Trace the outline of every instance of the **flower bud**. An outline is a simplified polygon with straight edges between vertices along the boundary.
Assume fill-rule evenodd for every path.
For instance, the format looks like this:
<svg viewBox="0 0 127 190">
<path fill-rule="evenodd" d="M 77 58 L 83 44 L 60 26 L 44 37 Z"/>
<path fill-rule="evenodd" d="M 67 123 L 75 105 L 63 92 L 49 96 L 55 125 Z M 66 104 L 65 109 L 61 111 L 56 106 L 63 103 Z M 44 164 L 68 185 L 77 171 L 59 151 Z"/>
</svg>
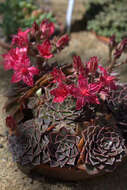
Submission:
<svg viewBox="0 0 127 190">
<path fill-rule="evenodd" d="M 93 72 L 91 73 L 96 72 L 98 65 L 98 60 L 96 56 L 93 57 L 92 56 L 87 64 L 87 69 L 90 71 L 88 72 Z"/>
<path fill-rule="evenodd" d="M 67 45 L 68 45 L 69 40 L 69 36 L 68 35 L 64 35 L 57 41 L 56 46 L 58 49 L 62 49 Z"/>
<path fill-rule="evenodd" d="M 115 47 L 117 43 L 116 44 L 116 40 L 115 35 L 112 35 L 110 38 L 109 47 L 112 49 Z"/>
<path fill-rule="evenodd" d="M 6 117 L 6 124 L 8 128 L 12 131 L 14 131 L 16 128 L 16 123 L 14 119 L 11 115 L 10 115 Z"/>
</svg>

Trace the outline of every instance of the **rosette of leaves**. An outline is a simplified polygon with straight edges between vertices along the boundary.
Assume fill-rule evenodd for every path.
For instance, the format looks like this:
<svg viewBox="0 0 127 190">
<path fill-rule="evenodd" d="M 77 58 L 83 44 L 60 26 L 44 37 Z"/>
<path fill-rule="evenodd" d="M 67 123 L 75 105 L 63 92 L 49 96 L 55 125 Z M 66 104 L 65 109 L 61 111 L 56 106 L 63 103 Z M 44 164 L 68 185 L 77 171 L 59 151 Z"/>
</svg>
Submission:
<svg viewBox="0 0 127 190">
<path fill-rule="evenodd" d="M 70 131 L 63 127 L 58 131 L 47 130 L 50 124 L 46 121 L 48 120 L 42 119 L 43 125 L 39 128 L 37 128 L 34 119 L 25 122 L 17 125 L 16 133 L 18 134 L 9 136 L 9 146 L 10 150 L 12 153 L 14 161 L 18 163 L 22 166 L 26 165 L 33 166 L 39 165 L 41 164 L 50 163 L 50 166 L 53 167 L 59 166 L 61 167 L 65 166 L 65 164 L 72 166 L 74 166 L 78 155 L 79 154 L 77 146 L 79 138 L 74 135 L 71 134 Z"/>
<path fill-rule="evenodd" d="M 127 136 L 126 138 L 127 134 L 127 84 L 119 84 L 117 90 L 114 92 L 112 92 L 110 98 L 107 99 L 107 104 L 109 109 L 112 113 L 117 122 L 117 124 L 123 135 L 126 140 L 127 143 Z"/>
<path fill-rule="evenodd" d="M 40 127 L 41 125 L 43 129 L 48 126 L 44 125 L 44 123 L 40 122 L 43 119 L 41 118 L 45 118 L 45 120 L 48 124 L 49 121 L 50 125 L 56 126 L 55 127 L 58 132 L 59 130 L 62 126 L 66 126 L 66 128 L 69 128 L 69 131 L 70 129 L 73 135 L 76 129 L 77 123 L 74 121 L 77 121 L 81 114 L 82 110 L 76 111 L 75 108 L 74 102 L 70 99 L 65 100 L 64 104 L 58 104 L 52 103 L 52 96 L 51 99 L 48 99 L 48 103 L 46 99 L 44 101 L 46 102 L 37 106 L 39 107 L 35 106 L 37 105 L 37 100 L 34 100 L 37 98 L 33 97 L 35 98 L 31 98 L 29 101 L 28 107 L 31 108 L 33 102 L 33 114 L 36 119 L 35 122 L 36 122 L 36 126 Z M 49 90 L 48 94 L 48 96 L 50 92 Z"/>
<path fill-rule="evenodd" d="M 52 132 L 50 135 L 50 141 L 48 145 L 48 149 L 50 154 L 51 159 L 50 166 L 53 167 L 64 167 L 65 165 L 74 166 L 75 166 L 76 162 L 76 159 L 79 153 L 78 150 L 77 145 L 78 141 L 78 137 L 74 136 L 76 135 L 71 135 L 68 130 L 64 127 L 62 127 L 59 131 L 59 133 Z"/>
<path fill-rule="evenodd" d="M 17 125 L 17 131 L 18 135 L 13 135 L 9 136 L 9 146 L 10 150 L 12 153 L 14 161 L 15 161 L 21 165 L 21 166 L 28 165 L 32 166 L 39 165 L 42 163 L 46 163 L 49 162 L 50 158 L 47 150 L 47 146 L 49 142 L 48 138 L 46 134 L 42 133 L 40 129 L 35 127 L 34 120 L 32 119 L 33 120 L 29 120 L 24 123 L 20 124 Z"/>
<path fill-rule="evenodd" d="M 50 126 L 48 130 L 49 130 L 48 136 L 49 142 L 48 147 L 48 151 L 50 159 L 50 163 L 49 161 L 51 167 L 63 167 L 66 165 L 71 166 L 75 166 L 79 152 L 78 149 L 78 145 L 77 147 L 80 137 L 76 135 L 76 131 L 77 123 L 73 121 L 80 115 L 80 112 L 76 112 L 74 108 L 74 105 L 71 99 L 67 99 L 62 105 L 58 104 L 52 103 L 52 99 L 50 96 L 50 91 L 46 90 L 46 94 L 48 101 L 44 100 L 45 103 L 36 106 L 38 101 L 37 98 L 33 97 L 29 100 L 28 107 L 33 110 L 33 112 L 35 119 L 35 124 L 37 128 L 40 128 L 43 133 L 45 133 L 48 127 L 49 126 Z"/>
<path fill-rule="evenodd" d="M 126 154 L 126 148 L 124 140 L 120 134 L 115 126 L 111 127 L 112 126 L 102 126 L 104 127 L 97 125 L 91 125 L 84 130 L 82 134 L 84 139 L 84 144 L 83 149 L 81 155 L 82 155 L 82 159 L 79 161 L 83 162 L 83 168 L 91 175 L 97 174 L 101 172 L 102 171 L 109 172 L 114 170 L 118 164 L 119 163 L 121 162 Z M 79 166 L 80 168 L 80 163 Z"/>
</svg>

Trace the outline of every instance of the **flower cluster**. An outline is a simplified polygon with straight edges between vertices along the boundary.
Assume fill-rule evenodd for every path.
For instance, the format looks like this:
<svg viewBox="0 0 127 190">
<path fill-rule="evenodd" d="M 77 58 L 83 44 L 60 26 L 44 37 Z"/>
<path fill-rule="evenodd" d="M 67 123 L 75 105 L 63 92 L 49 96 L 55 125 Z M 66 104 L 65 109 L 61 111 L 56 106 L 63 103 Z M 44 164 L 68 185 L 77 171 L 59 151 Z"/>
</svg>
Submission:
<svg viewBox="0 0 127 190">
<path fill-rule="evenodd" d="M 45 63 L 49 64 L 46 62 L 50 59 L 67 45 L 68 45 L 69 39 L 68 35 L 64 35 L 59 39 L 55 38 L 56 40 L 50 37 L 52 37 L 54 33 L 55 29 L 55 27 L 53 23 L 46 19 L 40 25 L 40 26 L 36 23 L 33 24 L 33 26 L 25 31 L 23 31 L 20 28 L 17 34 L 18 35 L 13 35 L 11 46 L 12 44 L 12 46 L 8 53 L 4 54 L 3 55 L 4 60 L 3 64 L 6 71 L 7 70 L 12 69 L 14 73 L 12 77 L 12 83 L 16 83 L 22 80 L 25 84 L 32 87 L 34 84 L 34 75 L 38 75 L 43 73 L 45 72 L 44 63 Z"/>
<path fill-rule="evenodd" d="M 66 77 L 62 71 L 56 68 L 55 67 L 52 73 L 51 73 L 54 79 L 53 82 L 57 84 L 57 87 L 51 90 L 51 95 L 55 96 L 54 97 L 53 102 L 57 103 L 61 103 L 69 96 L 76 99 L 76 109 L 79 110 L 88 103 L 91 104 L 100 104 L 100 100 L 98 99 L 102 98 L 104 99 L 109 94 L 110 90 L 115 90 L 116 88 L 115 81 L 115 77 L 110 75 L 106 70 L 105 68 L 98 64 L 98 58 L 96 57 L 91 57 L 89 61 L 84 64 L 82 62 L 80 57 L 78 56 L 74 56 L 73 61 L 73 68 L 74 70 L 72 80 L 68 77 Z"/>
<path fill-rule="evenodd" d="M 100 65 L 97 57 L 92 57 L 84 64 L 79 56 L 74 56 L 73 61 L 73 72 L 72 76 L 66 76 L 61 69 L 54 68 L 51 73 L 53 77 L 53 83 L 56 85 L 54 89 L 51 90 L 51 94 L 54 96 L 53 103 L 62 103 L 66 98 L 70 96 L 71 98 L 76 99 L 76 109 L 79 110 L 83 108 L 87 104 L 100 104 L 100 99 L 105 99 L 108 95 L 111 90 L 116 90 L 116 86 L 115 82 L 116 78 L 110 74 L 113 68 L 118 65 L 116 61 L 121 55 L 126 48 L 127 40 L 123 39 L 118 46 L 115 40 L 115 36 L 112 36 L 110 42 L 109 46 L 111 51 L 111 55 L 114 49 L 114 58 L 110 65 L 106 69 Z M 55 27 L 53 23 L 46 19 L 40 25 L 40 26 L 36 23 L 33 24 L 33 26 L 25 31 L 23 31 L 20 28 L 17 35 L 13 35 L 12 42 L 12 47 L 7 54 L 3 54 L 4 62 L 3 62 L 5 70 L 13 69 L 12 83 L 17 83 L 23 81 L 27 85 L 31 87 L 34 86 L 34 80 L 39 79 L 42 75 L 51 69 L 49 66 L 47 71 L 48 62 L 55 54 L 60 52 L 67 44 L 68 46 L 69 39 L 68 35 L 64 35 L 59 38 L 55 37 L 54 39 L 53 36 L 55 31 Z"/>
</svg>

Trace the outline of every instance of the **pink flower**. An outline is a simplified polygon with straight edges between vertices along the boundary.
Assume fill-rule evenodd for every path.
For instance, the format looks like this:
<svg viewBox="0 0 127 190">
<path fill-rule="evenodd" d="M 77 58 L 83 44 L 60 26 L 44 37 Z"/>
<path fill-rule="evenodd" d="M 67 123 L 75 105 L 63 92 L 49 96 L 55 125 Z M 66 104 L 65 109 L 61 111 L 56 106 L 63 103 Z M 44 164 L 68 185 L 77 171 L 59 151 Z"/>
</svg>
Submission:
<svg viewBox="0 0 127 190">
<path fill-rule="evenodd" d="M 63 35 L 58 41 L 57 40 L 56 47 L 61 50 L 62 49 L 67 45 L 68 45 L 69 40 L 69 36 L 67 34 Z"/>
<path fill-rule="evenodd" d="M 34 80 L 33 82 L 33 77 L 34 75 L 38 75 L 39 74 L 39 70 L 36 67 L 30 66 L 30 61 L 28 57 L 25 57 L 20 64 L 15 65 L 13 77 L 12 75 L 12 82 L 15 83 L 16 83 L 22 80 L 29 86 L 33 86 Z"/>
<path fill-rule="evenodd" d="M 115 77 L 113 76 L 107 75 L 102 76 L 100 78 L 100 82 L 101 82 L 103 87 L 105 88 L 106 86 L 113 90 L 116 90 L 115 79 Z"/>
<path fill-rule="evenodd" d="M 17 63 L 21 62 L 23 58 L 27 56 L 27 48 L 14 48 L 16 49 L 12 49 L 6 54 L 1 55 L 3 56 L 4 60 L 3 65 L 4 63 L 4 68 L 5 70 L 14 69 L 14 68 L 16 64 Z"/>
<path fill-rule="evenodd" d="M 80 56 L 74 56 L 73 59 L 73 66 L 75 70 L 78 74 L 80 74 L 84 75 L 85 72 L 83 64 L 81 60 Z"/>
<path fill-rule="evenodd" d="M 15 53 L 15 49 L 11 49 L 7 54 L 4 54 L 2 55 L 4 59 L 3 66 L 4 64 L 4 69 L 7 70 L 12 69 L 14 65 L 15 61 L 16 58 L 17 60 L 17 55 Z"/>
<path fill-rule="evenodd" d="M 93 73 L 94 72 L 95 73 L 98 67 L 98 59 L 95 55 L 94 57 L 91 57 L 89 61 L 87 63 L 87 68 L 89 72 Z"/>
<path fill-rule="evenodd" d="M 70 93 L 74 98 L 77 98 L 76 107 L 77 110 L 80 110 L 86 103 L 99 104 L 99 101 L 96 95 L 96 94 L 98 91 L 98 87 L 96 87 L 96 84 L 88 84 L 88 80 L 84 77 L 85 76 L 79 75 L 78 83 L 78 87 L 76 87 L 73 85 L 71 86 Z"/>
<path fill-rule="evenodd" d="M 46 19 L 47 20 L 42 21 L 42 23 L 40 25 L 40 30 L 41 30 L 43 35 L 48 38 L 53 35 L 53 34 L 55 30 L 55 28 L 54 23 L 53 23 Z"/>
<path fill-rule="evenodd" d="M 51 52 L 51 47 L 52 49 L 51 44 L 49 40 L 45 40 L 41 45 L 37 45 L 39 46 L 37 47 L 39 52 L 41 56 L 47 59 L 49 59 L 54 56 L 53 55 Z"/>
<path fill-rule="evenodd" d="M 59 83 L 63 83 L 61 82 L 66 80 L 66 77 L 62 71 L 62 70 L 56 68 L 55 67 L 51 73 L 54 79 L 53 81 L 54 83 L 58 82 Z"/>
<path fill-rule="evenodd" d="M 18 45 L 20 47 L 28 46 L 28 34 L 30 31 L 30 29 L 28 29 L 23 32 L 21 28 L 20 30 L 19 28 L 18 33 L 17 35 L 13 35 L 12 41 L 12 45 Z"/>
<path fill-rule="evenodd" d="M 59 83 L 58 87 L 52 90 L 51 89 L 51 93 L 50 91 L 51 95 L 55 96 L 54 97 L 53 102 L 56 103 L 61 103 L 68 97 L 69 93 L 69 86 L 66 85 L 62 83 Z"/>
<path fill-rule="evenodd" d="M 108 87 L 113 90 L 117 90 L 116 89 L 115 81 L 116 77 L 109 75 L 106 69 L 103 67 L 99 65 L 98 67 L 100 70 L 102 74 L 101 75 L 99 81 L 100 79 L 100 84 L 102 87 L 103 88 Z"/>
<path fill-rule="evenodd" d="M 99 93 L 102 87 L 101 84 L 101 82 L 97 82 L 93 83 L 90 83 L 89 86 L 90 91 L 92 94 L 96 94 Z"/>
</svg>

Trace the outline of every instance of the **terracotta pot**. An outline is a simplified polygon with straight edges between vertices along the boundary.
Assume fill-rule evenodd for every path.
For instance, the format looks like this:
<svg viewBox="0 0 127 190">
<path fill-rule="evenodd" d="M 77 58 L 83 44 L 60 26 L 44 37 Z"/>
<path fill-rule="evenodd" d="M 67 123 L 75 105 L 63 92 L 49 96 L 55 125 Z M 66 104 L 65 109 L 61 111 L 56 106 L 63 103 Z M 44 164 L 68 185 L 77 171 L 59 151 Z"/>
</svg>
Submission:
<svg viewBox="0 0 127 190">
<path fill-rule="evenodd" d="M 86 164 L 85 166 L 83 156 L 81 159 L 81 155 L 83 155 L 85 151 L 84 150 L 88 151 L 86 152 L 90 151 L 82 148 L 86 148 L 85 140 L 87 141 L 87 137 L 86 139 L 84 134 L 84 136 L 80 136 L 80 141 L 79 139 L 78 144 L 76 140 L 74 140 L 74 143 L 70 146 L 69 144 L 69 150 L 68 157 L 64 157 L 65 158 L 67 158 L 67 162 L 65 161 L 64 165 L 63 166 L 65 167 L 60 167 L 61 165 L 57 164 L 60 166 L 58 167 L 50 167 L 50 161 L 52 161 L 52 152 L 49 151 L 49 149 L 51 148 L 45 149 L 45 147 L 50 144 L 50 147 L 52 146 L 54 142 L 56 143 L 58 148 L 58 143 L 62 140 L 60 139 L 58 140 L 58 138 L 57 139 L 58 141 L 56 141 L 56 136 L 58 137 L 58 133 L 57 134 L 58 130 L 56 133 L 53 131 L 52 133 L 52 128 L 54 131 L 53 125 L 52 123 L 50 126 L 51 127 L 45 128 L 47 129 L 43 132 L 38 130 L 37 125 L 35 125 L 35 119 L 34 122 L 31 124 L 23 125 L 23 130 L 20 130 L 22 126 L 22 125 L 19 124 L 19 125 L 14 122 L 11 122 L 10 129 L 9 127 L 10 136 L 11 137 L 19 137 L 21 133 L 21 137 L 20 140 L 22 141 L 15 140 L 15 138 L 14 139 L 12 142 L 12 146 L 16 144 L 18 148 L 16 149 L 13 150 L 18 150 L 19 147 L 20 148 L 22 148 L 21 143 L 23 143 L 25 138 L 25 140 L 27 141 L 25 141 L 26 144 L 25 145 L 27 148 L 25 148 L 25 152 L 23 149 L 23 151 L 21 150 L 20 158 L 22 154 L 22 156 L 24 159 L 22 162 L 22 158 L 20 163 L 17 163 L 19 167 L 23 172 L 28 174 L 33 173 L 38 173 L 42 175 L 47 177 L 54 178 L 66 181 L 82 181 L 86 179 L 95 177 L 103 175 L 107 173 L 109 173 L 109 169 L 108 172 L 103 170 L 104 169 L 103 164 L 104 161 L 105 163 L 105 160 L 101 162 L 100 161 L 99 159 L 100 168 L 99 169 L 97 165 L 97 170 L 95 169 L 95 165 L 92 167 L 93 171 L 91 174 L 89 171 L 89 166 L 87 171 L 86 169 Z M 112 141 L 111 141 L 113 134 L 111 137 L 110 135 L 110 140 L 106 141 L 107 142 L 112 144 L 108 144 L 108 146 L 112 146 L 113 148 L 112 142 L 116 145 L 115 148 L 116 148 L 114 152 L 113 151 L 114 155 L 116 152 L 119 154 L 118 157 L 114 159 L 114 156 L 111 151 L 110 157 L 112 158 L 112 156 L 115 161 L 118 159 L 118 160 L 115 166 L 111 171 L 113 172 L 120 164 L 124 162 L 127 157 L 127 153 L 126 150 L 123 158 L 122 156 L 122 160 L 119 156 L 120 154 L 121 156 L 121 152 L 123 153 L 120 148 L 118 151 L 118 152 L 116 150 L 118 146 L 119 143 L 117 142 L 116 144 L 116 139 L 114 142 Z M 42 77 L 42 81 L 41 79 L 40 82 L 39 80 L 37 88 L 38 87 L 40 83 L 41 87 L 42 85 L 46 86 L 48 82 L 49 84 L 49 79 L 53 80 L 52 79 L 50 75 L 46 75 L 46 77 Z M 105 121 L 110 121 L 110 125 L 111 123 L 114 128 L 112 129 L 114 130 L 116 126 L 115 123 L 114 117 L 112 117 L 112 114 L 106 114 L 105 116 L 104 114 Z M 45 158 L 50 157 L 50 159 L 47 163 L 49 164 L 39 164 L 41 163 L 45 163 L 42 161 L 43 156 L 43 152 L 44 150 L 48 150 L 48 156 Z M 92 131 L 92 130 L 95 131 L 95 127 L 94 130 L 93 129 L 93 124 L 92 127 L 87 123 L 89 122 L 83 122 L 83 124 L 81 124 L 82 130 L 85 131 L 85 129 Z M 75 160 L 72 165 L 66 164 L 67 163 L 70 158 L 70 154 L 74 154 L 73 155 L 75 159 Z M 72 133 L 64 133 L 63 137 L 64 141 L 62 141 L 62 144 L 62 145 L 66 145 L 64 143 L 69 142 L 67 141 L 64 140 L 68 139 L 64 137 L 69 136 L 74 136 L 70 134 Z M 48 144 L 46 140 L 46 146 L 45 144 L 41 146 L 40 147 L 40 143 L 42 144 L 44 142 L 43 139 L 46 131 L 46 135 L 48 136 Z M 74 147 L 75 143 L 78 151 L 78 154 L 72 153 L 72 151 L 70 151 L 76 147 Z M 28 95 L 31 95 L 32 91 L 33 92 L 35 91 L 28 90 L 26 94 L 27 95 L 23 97 L 23 101 L 26 96 L 28 99 Z M 69 65 L 66 69 L 66 73 L 71 73 L 72 71 L 71 67 Z M 106 126 L 100 126 L 99 130 L 100 130 L 102 133 L 99 133 L 101 137 L 102 136 L 103 136 L 103 129 Z M 54 141 L 52 139 L 50 133 L 49 135 L 50 131 L 52 134 L 54 132 L 56 134 L 55 139 Z M 21 165 L 21 163 L 25 163 L 24 162 L 25 158 L 26 160 L 28 159 L 29 161 L 29 165 Z M 102 144 L 104 147 L 104 151 L 106 148 L 107 154 L 110 152 L 109 149 L 107 149 L 107 144 Z M 53 155 L 55 158 L 56 160 L 56 150 L 58 149 L 53 149 Z M 93 134 L 94 133 L 91 133 L 92 135 L 88 139 L 96 139 L 96 137 L 94 134 L 95 138 L 93 136 Z M 98 154 L 105 159 L 105 151 L 104 152 L 104 154 L 100 154 L 102 153 Z M 108 159 L 108 164 L 110 163 L 112 167 L 112 162 L 110 162 L 110 159 L 106 157 L 107 161 Z M 37 156 L 37 161 L 39 158 L 39 163 L 38 165 L 38 161 L 33 162 L 34 158 L 36 158 Z M 64 150 L 62 153 L 66 150 L 65 146 L 61 146 Z M 32 156 L 29 157 L 29 152 L 30 154 L 32 149 Z M 93 160 L 96 158 L 95 155 L 94 156 L 91 160 L 94 162 Z M 26 134 L 25 132 L 25 136 L 24 138 L 24 131 L 27 130 Z M 40 128 L 44 125 L 43 121 Z M 76 137 L 78 136 L 77 133 L 74 133 Z M 29 115 L 28 113 L 26 114 L 23 115 L 25 116 Z M 95 134 L 99 134 L 98 133 L 98 130 L 97 130 Z M 14 151 L 12 152 L 16 154 L 16 151 Z M 28 120 L 32 121 L 30 119 L 25 120 L 27 121 Z M 65 124 L 63 128 L 65 128 L 66 125 Z M 22 140 L 22 135 L 23 135 L 23 141 Z M 33 117 L 32 115 L 32 120 L 33 122 Z M 86 132 L 85 134 L 87 135 L 88 133 Z M 16 119 L 17 123 L 19 122 Z M 27 126 L 29 127 L 27 129 L 26 125 Z M 36 126 L 34 129 L 33 126 Z M 91 130 L 88 128 L 91 127 Z M 123 147 L 126 149 L 126 146 Z M 23 155 L 26 154 L 26 157 Z M 39 123 L 40 125 L 40 121 L 39 119 Z M 72 125 L 70 124 L 68 125 L 70 125 L 69 127 Z M 47 132 L 49 132 L 48 135 L 47 134 Z M 36 142 L 34 142 L 35 140 L 36 138 Z M 93 144 L 95 144 L 94 142 L 93 140 Z M 96 147 L 95 145 L 95 149 L 96 151 Z M 107 132 L 106 130 L 106 134 L 107 135 Z M 45 108 L 46 107 L 42 108 L 45 109 Z M 24 121 L 20 122 L 23 123 L 23 122 Z M 8 125 L 6 126 L 10 127 Z M 60 130 L 62 128 L 61 126 Z M 39 131 L 39 133 L 36 132 Z M 26 138 L 26 137 L 30 137 L 28 138 Z M 19 153 L 20 151 L 20 149 L 19 149 Z M 44 155 L 46 155 L 45 152 Z M 42 114 L 42 109 L 41 112 Z M 100 112 L 99 113 L 102 115 Z M 98 141 L 101 142 L 103 141 Z M 89 142 L 88 145 L 89 147 Z M 39 144 L 39 149 L 38 147 Z M 29 151 L 30 148 L 30 153 Z M 100 156 L 99 158 L 101 159 Z M 113 163 L 114 165 L 114 160 Z M 102 171 L 101 169 L 102 166 Z M 99 172 L 96 171 L 98 170 Z M 37 105 L 39 105 L 38 103 Z M 30 128 L 30 132 L 29 130 Z M 108 137 L 106 136 L 106 138 Z M 83 142 L 82 140 L 83 138 Z M 27 144 L 26 142 L 28 142 Z M 24 146 L 24 144 L 22 145 Z M 106 147 L 105 149 L 105 145 Z M 35 152 L 35 156 L 34 154 Z M 64 155 L 66 156 L 66 154 Z M 42 115 L 41 116 L 42 118 Z M 69 117 L 70 119 L 70 116 Z M 17 144 L 16 143 L 17 141 Z M 98 162 L 97 163 L 98 165 Z"/>
<path fill-rule="evenodd" d="M 125 159 L 122 164 L 118 165 L 118 167 L 112 172 L 110 172 L 106 174 L 103 172 L 102 172 L 98 174 L 93 175 L 89 175 L 88 173 L 83 170 L 79 169 L 75 167 L 76 168 L 65 168 L 67 167 L 62 168 L 58 167 L 52 168 L 48 165 L 46 164 L 42 164 L 32 168 L 33 167 L 29 167 L 21 166 L 21 165 L 17 163 L 18 168 L 24 173 L 31 176 L 33 173 L 35 177 L 37 175 L 44 177 L 48 177 L 47 178 L 59 180 L 64 181 L 70 181 L 75 182 L 84 181 L 88 179 L 91 179 L 101 177 L 101 176 L 106 177 L 106 175 L 115 175 L 116 171 L 117 171 L 121 170 L 124 164 L 126 164 L 126 159 Z"/>
<path fill-rule="evenodd" d="M 34 168 L 24 167 L 18 164 L 19 169 L 24 173 L 26 174 L 30 174 L 34 173 L 35 174 L 39 174 L 46 177 L 51 178 L 58 180 L 67 181 L 84 181 L 85 179 L 92 178 L 96 176 L 99 176 L 97 175 L 93 175 L 95 176 L 91 175 L 93 176 L 87 174 L 84 170 L 82 170 L 75 168 L 65 168 L 67 167 L 62 168 L 58 167 L 52 168 L 48 165 L 46 164 L 42 164 L 35 167 Z"/>
<path fill-rule="evenodd" d="M 110 40 L 110 38 L 103 36 L 98 35 L 96 32 L 92 31 L 91 31 L 96 37 L 97 39 L 106 44 L 109 44 Z"/>
<path fill-rule="evenodd" d="M 117 164 L 117 168 L 111 172 L 106 172 L 106 173 L 103 171 L 90 175 L 92 174 L 87 173 L 83 164 L 79 164 L 78 166 L 72 167 L 62 167 L 64 168 L 56 167 L 50 167 L 50 165 L 46 164 L 42 164 L 35 166 L 30 165 L 26 165 L 22 166 L 21 164 L 17 162 L 18 167 L 22 172 L 31 176 L 33 174 L 38 176 L 38 174 L 44 176 L 44 177 L 53 178 L 57 180 L 68 181 L 86 181 L 84 180 L 89 179 L 101 176 L 103 175 L 112 173 L 117 169 L 118 170 L 121 165 L 126 161 L 126 156 L 122 162 L 122 163 Z M 18 136 L 18 131 L 15 131 L 15 134 L 12 132 L 11 131 L 9 136 L 17 134 Z"/>
</svg>

